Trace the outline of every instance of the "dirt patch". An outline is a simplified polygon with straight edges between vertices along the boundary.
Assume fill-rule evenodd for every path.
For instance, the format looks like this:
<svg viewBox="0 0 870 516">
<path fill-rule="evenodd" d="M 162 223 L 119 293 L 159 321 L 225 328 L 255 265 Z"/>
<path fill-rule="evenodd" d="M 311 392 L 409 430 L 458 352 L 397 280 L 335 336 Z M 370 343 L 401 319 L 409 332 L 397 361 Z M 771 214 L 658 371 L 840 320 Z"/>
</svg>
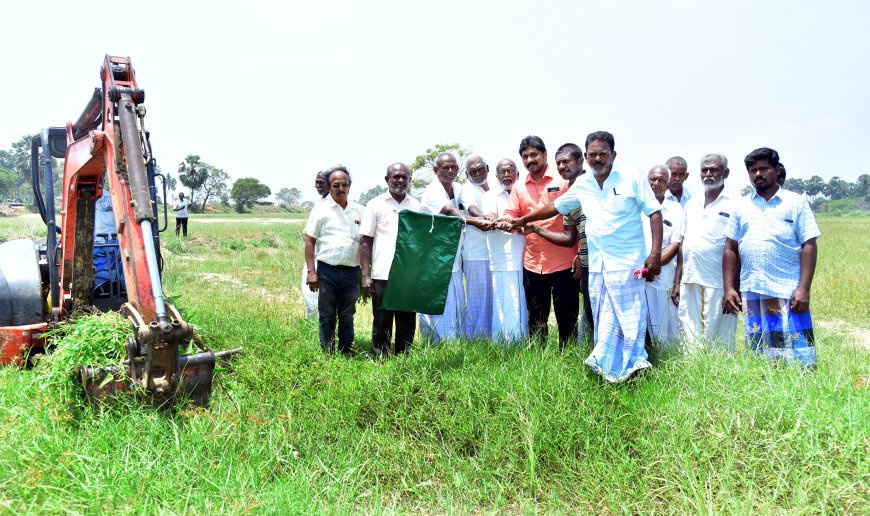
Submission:
<svg viewBox="0 0 870 516">
<path fill-rule="evenodd" d="M 834 320 L 827 320 L 825 321 L 815 321 L 815 325 L 827 331 L 840 333 L 845 335 L 858 347 L 866 350 L 870 350 L 870 329 L 855 327 L 844 321 Z"/>
</svg>

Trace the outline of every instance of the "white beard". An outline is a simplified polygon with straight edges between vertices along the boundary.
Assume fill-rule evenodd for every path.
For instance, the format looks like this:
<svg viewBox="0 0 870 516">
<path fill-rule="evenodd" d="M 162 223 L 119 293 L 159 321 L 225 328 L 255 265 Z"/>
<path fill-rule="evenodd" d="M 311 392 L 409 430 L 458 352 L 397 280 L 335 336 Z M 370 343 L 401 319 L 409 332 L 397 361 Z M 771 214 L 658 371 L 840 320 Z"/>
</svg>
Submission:
<svg viewBox="0 0 870 516">
<path fill-rule="evenodd" d="M 710 184 L 704 183 L 705 192 L 706 191 L 714 190 L 718 189 L 724 185 L 724 178 L 722 178 L 722 179 L 714 183 Z"/>
</svg>

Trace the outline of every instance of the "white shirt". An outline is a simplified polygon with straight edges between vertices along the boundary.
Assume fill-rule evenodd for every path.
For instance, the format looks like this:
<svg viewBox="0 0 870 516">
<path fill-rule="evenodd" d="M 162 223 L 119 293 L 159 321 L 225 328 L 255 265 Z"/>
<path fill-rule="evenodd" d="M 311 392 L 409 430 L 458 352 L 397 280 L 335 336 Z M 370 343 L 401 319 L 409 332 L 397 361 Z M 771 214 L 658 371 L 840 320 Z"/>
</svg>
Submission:
<svg viewBox="0 0 870 516">
<path fill-rule="evenodd" d="M 661 251 L 673 243 L 682 241 L 685 228 L 685 217 L 683 208 L 675 201 L 665 198 L 661 205 L 662 207 L 663 227 Z M 650 283 L 658 288 L 670 288 L 673 284 L 674 277 L 676 272 L 677 256 L 674 256 L 672 260 L 661 267 L 661 273 Z M 647 253 L 650 253 L 652 239 L 648 215 L 642 214 L 644 234 Z"/>
<path fill-rule="evenodd" d="M 421 197 L 420 202 L 423 213 L 441 214 L 441 210 L 445 205 L 450 204 L 459 211 L 459 199 L 460 185 L 456 183 L 452 183 L 452 187 L 454 194 L 454 198 L 450 199 L 449 195 L 441 183 L 436 178 L 425 189 Z M 459 244 L 453 266 L 452 272 L 457 272 L 461 271 L 461 251 L 463 238 L 461 233 Z"/>
<path fill-rule="evenodd" d="M 525 243 L 525 237 L 518 233 L 510 233 L 498 230 L 490 230 L 486 234 L 491 272 L 518 272 L 523 270 L 523 262 Z M 504 191 L 501 186 L 497 186 L 484 194 L 481 209 L 484 215 L 493 214 L 497 217 L 501 217 L 510 204 L 510 194 Z"/>
<path fill-rule="evenodd" d="M 682 283 L 692 283 L 711 288 L 723 288 L 722 273 L 722 263 L 725 244 L 725 235 L 724 231 L 728 221 L 736 207 L 737 201 L 729 196 L 726 190 L 723 190 L 715 201 L 704 207 L 705 198 L 701 196 L 692 199 L 685 208 L 686 229 L 682 243 L 683 261 Z"/>
<path fill-rule="evenodd" d="M 487 242 L 487 232 L 478 229 L 470 225 L 466 225 L 464 231 L 464 238 L 462 248 L 462 256 L 463 260 L 489 260 Z M 469 216 L 471 215 L 468 211 L 469 207 L 473 206 L 482 210 L 482 205 L 483 197 L 486 192 L 482 187 L 469 181 L 461 186 L 459 194 L 459 202 L 463 207 L 464 212 Z M 496 183 L 489 182 L 489 191 L 502 191 L 501 186 Z"/>
<path fill-rule="evenodd" d="M 669 189 L 665 195 L 665 199 L 673 201 L 679 204 L 684 210 L 689 200 L 693 197 L 689 192 L 689 190 L 683 187 L 681 199 L 678 201 L 676 197 Z"/>
<path fill-rule="evenodd" d="M 174 204 L 175 216 L 178 218 L 188 218 L 188 210 L 189 202 L 186 200 L 179 200 Z"/>
<path fill-rule="evenodd" d="M 104 187 L 102 196 L 95 203 L 95 218 L 94 235 L 111 235 L 117 232 L 110 193 L 108 189 Z"/>
<path fill-rule="evenodd" d="M 403 210 L 420 211 L 421 207 L 417 200 L 407 194 L 400 204 L 395 200 L 390 193 L 386 192 L 369 201 L 365 208 L 359 233 L 364 236 L 373 237 L 372 262 L 371 278 L 379 280 L 387 280 L 395 253 L 398 228 L 399 212 Z"/>
<path fill-rule="evenodd" d="M 595 273 L 629 270 L 639 267 L 644 263 L 645 242 L 640 216 L 641 212 L 648 215 L 661 210 L 661 205 L 655 197 L 646 178 L 637 174 L 623 173 L 614 165 L 609 175 L 600 187 L 593 172 L 579 176 L 567 192 L 554 201 L 555 208 L 564 215 L 580 207 L 586 216 L 586 232 L 589 255 L 589 271 Z"/>
<path fill-rule="evenodd" d="M 312 209 L 305 228 L 305 234 L 316 239 L 315 259 L 334 266 L 359 266 L 359 250 L 360 240 L 359 231 L 364 208 L 356 202 L 348 201 L 344 209 L 334 201 L 330 195 L 323 202 L 319 203 Z"/>
</svg>

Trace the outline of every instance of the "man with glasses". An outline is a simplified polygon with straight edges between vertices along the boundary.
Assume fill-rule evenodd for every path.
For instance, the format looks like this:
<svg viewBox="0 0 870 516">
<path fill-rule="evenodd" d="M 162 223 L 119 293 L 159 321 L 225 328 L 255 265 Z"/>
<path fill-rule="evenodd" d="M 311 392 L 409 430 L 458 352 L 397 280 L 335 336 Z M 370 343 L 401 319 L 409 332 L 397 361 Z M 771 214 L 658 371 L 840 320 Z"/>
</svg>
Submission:
<svg viewBox="0 0 870 516">
<path fill-rule="evenodd" d="M 686 229 L 682 244 L 682 266 L 679 297 L 679 318 L 681 327 L 689 346 L 697 346 L 706 343 L 718 343 L 733 351 L 735 347 L 736 315 L 723 312 L 724 289 L 722 271 L 726 237 L 724 231 L 736 205 L 736 200 L 725 190 L 724 183 L 730 172 L 727 159 L 723 154 L 713 153 L 704 156 L 701 161 L 701 178 L 704 188 L 704 198 L 695 198 L 688 202 L 685 209 Z"/>
<path fill-rule="evenodd" d="M 494 340 L 519 345 L 528 333 L 528 315 L 523 284 L 523 257 L 526 238 L 519 232 L 511 232 L 492 230 L 486 233 L 490 271 L 491 269 L 493 295 L 491 337 Z M 484 194 L 482 204 L 482 212 L 487 219 L 494 220 L 503 217 L 510 204 L 510 193 L 518 177 L 516 164 L 512 160 L 505 158 L 496 165 L 496 179 L 499 186 L 491 189 Z"/>
<path fill-rule="evenodd" d="M 334 353 L 335 347 L 336 318 L 338 322 L 338 351 L 345 355 L 350 355 L 354 337 L 353 321 L 356 303 L 359 297 L 360 253 L 360 237 L 359 232 L 363 211 L 361 204 L 347 200 L 351 184 L 350 174 L 345 167 L 338 165 L 327 170 L 326 180 L 330 188 L 330 196 L 313 208 L 305 228 L 305 258 L 308 269 L 307 283 L 311 291 L 319 292 L 318 306 L 320 343 L 325 353 Z"/>
<path fill-rule="evenodd" d="M 490 337 L 492 325 L 492 309 L 493 301 L 492 280 L 487 243 L 487 233 L 473 226 L 466 226 L 462 246 L 462 270 L 465 278 L 466 298 L 466 310 L 464 316 L 464 325 L 463 336 L 468 339 Z M 494 190 L 488 179 L 489 166 L 480 155 L 472 155 L 466 161 L 466 171 L 469 181 L 462 185 L 458 201 L 464 206 L 466 215 L 472 217 L 483 217 L 482 202 L 485 193 Z"/>
</svg>

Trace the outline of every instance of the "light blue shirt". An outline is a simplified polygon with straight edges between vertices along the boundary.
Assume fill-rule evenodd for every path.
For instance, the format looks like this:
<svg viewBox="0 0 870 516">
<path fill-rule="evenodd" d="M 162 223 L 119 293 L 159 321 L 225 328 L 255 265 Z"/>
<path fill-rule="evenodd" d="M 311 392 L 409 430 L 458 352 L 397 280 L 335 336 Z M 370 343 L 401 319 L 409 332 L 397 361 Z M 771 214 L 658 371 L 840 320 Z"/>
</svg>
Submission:
<svg viewBox="0 0 870 516">
<path fill-rule="evenodd" d="M 644 233 L 640 213 L 650 215 L 661 210 L 661 205 L 655 197 L 647 181 L 639 176 L 623 175 L 615 166 L 600 188 L 593 172 L 581 175 L 565 193 L 554 201 L 554 205 L 561 214 L 565 215 L 582 206 L 583 212 L 586 216 L 586 232 L 589 254 L 589 271 L 594 272 L 629 270 L 643 266 L 645 247 Z"/>
<path fill-rule="evenodd" d="M 114 215 L 112 207 L 112 200 L 108 189 L 104 187 L 102 196 L 95 202 L 95 216 L 94 235 L 102 234 L 111 235 L 117 233 Z"/>
<path fill-rule="evenodd" d="M 799 284 L 801 247 L 806 242 L 821 235 L 808 203 L 803 196 L 780 188 L 768 202 L 756 192 L 741 199 L 736 210 L 726 226 L 724 233 L 727 238 L 737 241 L 741 265 L 740 278 L 740 289 L 778 298 L 789 299 Z"/>
</svg>

